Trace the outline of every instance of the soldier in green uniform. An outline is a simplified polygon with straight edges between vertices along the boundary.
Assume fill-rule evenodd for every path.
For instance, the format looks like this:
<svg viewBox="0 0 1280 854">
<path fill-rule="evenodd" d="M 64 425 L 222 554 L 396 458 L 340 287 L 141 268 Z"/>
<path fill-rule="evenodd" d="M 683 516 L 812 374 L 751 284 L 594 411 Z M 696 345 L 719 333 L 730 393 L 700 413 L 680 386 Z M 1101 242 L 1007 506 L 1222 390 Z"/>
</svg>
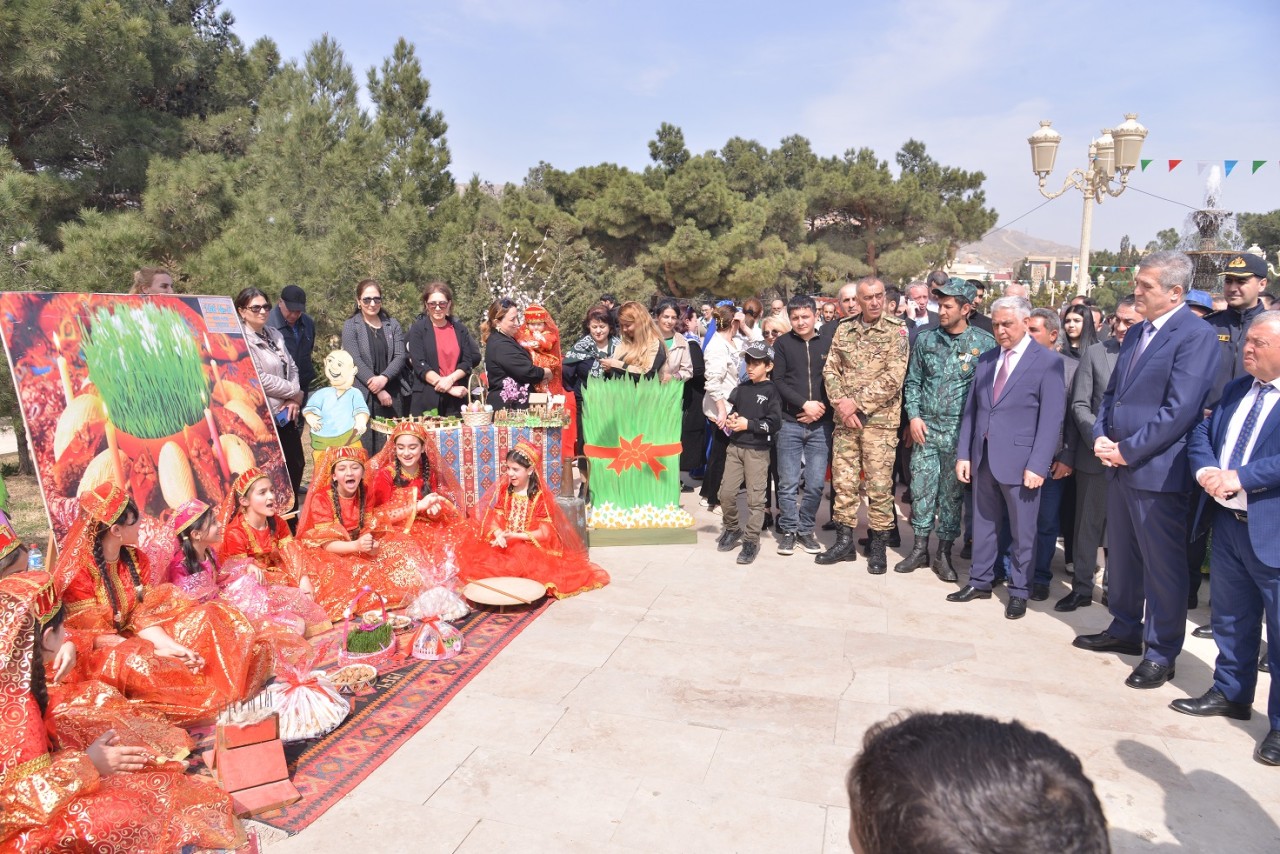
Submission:
<svg viewBox="0 0 1280 854">
<path fill-rule="evenodd" d="M 944 582 L 958 579 L 950 558 L 953 544 L 960 534 L 963 487 L 955 475 L 957 436 L 968 393 L 980 354 L 998 345 L 991 334 L 967 323 L 977 292 L 972 284 L 954 277 L 946 284 L 932 290 L 938 302 L 939 326 L 921 331 L 913 346 L 904 385 L 904 404 L 914 448 L 911 459 L 912 523 L 915 539 L 913 550 L 893 568 L 902 574 L 930 564 L 929 540 L 936 514 L 939 547 L 931 568 Z"/>
<path fill-rule="evenodd" d="M 882 574 L 887 568 L 886 544 L 894 523 L 892 470 L 898 441 L 902 387 L 909 354 L 908 331 L 901 319 L 885 314 L 885 286 L 880 280 L 868 276 L 857 283 L 856 300 L 861 313 L 838 323 L 822 377 L 837 418 L 833 441 L 832 479 L 836 497 L 833 514 L 837 525 L 837 539 L 832 547 L 815 558 L 820 565 L 856 558 L 854 535 L 859 503 L 859 477 L 864 473 L 869 509 L 869 573 Z"/>
</svg>

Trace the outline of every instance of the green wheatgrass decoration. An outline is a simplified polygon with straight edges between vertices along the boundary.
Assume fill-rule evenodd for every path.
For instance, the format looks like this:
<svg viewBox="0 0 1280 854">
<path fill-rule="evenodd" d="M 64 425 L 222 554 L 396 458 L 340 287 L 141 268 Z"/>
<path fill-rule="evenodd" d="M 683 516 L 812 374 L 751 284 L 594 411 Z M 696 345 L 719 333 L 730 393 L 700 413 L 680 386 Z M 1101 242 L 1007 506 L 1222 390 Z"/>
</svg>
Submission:
<svg viewBox="0 0 1280 854">
<path fill-rule="evenodd" d="M 683 382 L 662 382 L 657 378 L 635 381 L 619 379 L 586 383 L 583 396 L 584 407 L 583 426 L 585 444 L 611 448 L 619 447 L 621 439 L 631 440 L 642 434 L 644 443 L 657 446 L 681 442 Z M 608 469 L 612 460 L 590 457 L 590 481 L 594 505 L 609 503 L 621 510 L 630 510 L 647 504 L 659 509 L 678 502 L 679 486 L 678 455 L 658 458 L 666 466 L 656 479 L 650 466 L 629 467 L 620 474 Z"/>
<path fill-rule="evenodd" d="M 82 324 L 82 346 L 89 376 L 107 407 L 112 421 L 118 429 L 140 439 L 157 439 L 169 436 L 199 422 L 207 405 L 209 385 L 194 332 L 181 315 L 173 310 L 149 304 L 138 307 L 119 308 L 113 313 L 106 307 L 100 308 L 91 316 L 88 329 Z"/>
<path fill-rule="evenodd" d="M 370 654 L 379 652 L 388 647 L 392 641 L 393 631 L 390 622 L 384 622 L 375 629 L 367 630 L 360 627 L 353 629 L 348 633 L 346 641 L 346 648 L 348 652 L 356 654 Z"/>
</svg>

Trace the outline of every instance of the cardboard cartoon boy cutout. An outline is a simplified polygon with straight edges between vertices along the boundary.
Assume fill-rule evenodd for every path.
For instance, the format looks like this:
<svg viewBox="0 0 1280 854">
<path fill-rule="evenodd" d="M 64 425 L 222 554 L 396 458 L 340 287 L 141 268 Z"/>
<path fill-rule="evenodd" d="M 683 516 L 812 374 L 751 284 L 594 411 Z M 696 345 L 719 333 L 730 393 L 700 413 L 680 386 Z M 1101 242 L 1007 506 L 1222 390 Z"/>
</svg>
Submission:
<svg viewBox="0 0 1280 854">
<path fill-rule="evenodd" d="M 361 392 L 353 388 L 356 375 L 356 367 L 350 354 L 342 349 L 329 352 L 324 361 L 324 374 L 330 385 L 314 393 L 303 410 L 303 415 L 309 425 L 313 455 L 317 465 L 321 454 L 326 448 L 356 445 L 368 427 L 370 412 Z"/>
</svg>

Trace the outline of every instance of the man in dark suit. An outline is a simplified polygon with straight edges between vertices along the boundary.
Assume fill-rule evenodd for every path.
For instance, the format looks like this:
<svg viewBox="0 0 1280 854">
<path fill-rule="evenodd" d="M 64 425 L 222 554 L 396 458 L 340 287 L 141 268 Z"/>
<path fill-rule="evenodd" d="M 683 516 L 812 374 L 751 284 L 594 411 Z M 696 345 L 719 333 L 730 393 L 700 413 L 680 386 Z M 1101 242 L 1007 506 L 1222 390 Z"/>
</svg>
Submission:
<svg viewBox="0 0 1280 854">
<path fill-rule="evenodd" d="M 1210 418 L 1201 422 L 1192 433 L 1189 445 L 1190 468 L 1208 496 L 1201 496 L 1199 525 L 1213 521 L 1213 548 L 1211 558 L 1213 635 L 1219 648 L 1212 685 L 1203 696 L 1172 701 L 1173 710 L 1196 716 L 1222 715 L 1239 720 L 1249 720 L 1257 682 L 1257 667 L 1263 618 L 1272 641 L 1268 653 L 1272 673 L 1280 673 L 1280 645 L 1274 642 L 1280 635 L 1280 540 L 1274 529 L 1280 517 L 1280 354 L 1280 310 L 1257 313 L 1245 335 L 1242 356 L 1246 375 L 1228 383 Z M 1280 766 L 1280 682 L 1272 677 L 1268 705 L 1270 731 L 1253 754 L 1263 764 Z"/>
<path fill-rule="evenodd" d="M 929 310 L 928 305 L 932 290 L 936 287 L 943 287 L 948 284 L 950 277 L 942 271 L 932 271 L 925 282 L 916 281 L 908 285 L 906 289 L 907 302 L 906 306 L 907 310 L 905 318 L 909 326 L 927 327 L 939 325 L 939 317 L 936 311 Z"/>
<path fill-rule="evenodd" d="M 1061 428 L 1060 446 L 1053 458 L 1049 476 L 1040 488 L 1040 500 L 1038 512 L 1031 599 L 1035 601 L 1044 601 L 1049 597 L 1052 580 L 1051 566 L 1060 532 L 1062 499 L 1072 476 L 1077 440 L 1077 434 L 1073 423 L 1064 418 Z M 1058 341 L 1061 331 L 1061 322 L 1058 315 L 1053 309 L 1035 308 L 1028 320 L 1028 334 L 1037 342 L 1051 351 L 1062 363 L 1064 379 L 1064 413 L 1069 403 L 1070 392 L 1079 361 L 1068 357 L 1059 350 Z"/>
<path fill-rule="evenodd" d="M 974 484 L 974 532 L 973 561 L 967 586 L 947 597 L 948 601 L 967 602 L 977 598 L 990 598 L 996 571 L 999 529 L 1007 512 L 1012 537 L 1008 604 L 1004 615 L 1011 620 L 1024 616 L 1030 589 L 1040 491 L 1059 446 L 1065 410 L 1065 383 L 1061 358 L 1029 337 L 1026 322 L 1031 313 L 1031 304 L 1021 297 L 997 299 L 992 306 L 993 334 L 999 346 L 980 356 L 962 418 L 957 441 L 956 475 L 961 482 Z"/>
<path fill-rule="evenodd" d="M 1183 305 L 1194 272 L 1191 260 L 1180 252 L 1157 252 L 1144 260 L 1135 279 L 1135 305 L 1146 322 L 1126 335 L 1093 429 L 1095 455 L 1112 471 L 1108 491 L 1109 607 L 1113 620 L 1104 632 L 1078 636 L 1072 644 L 1086 650 L 1129 654 L 1145 656 L 1125 682 L 1132 688 L 1155 688 L 1172 678 L 1184 638 L 1189 584 L 1187 572 L 1188 500 L 1193 483 L 1187 461 L 1187 436 L 1203 416 L 1203 408 L 1218 362 L 1218 344 L 1212 328 Z"/>
<path fill-rule="evenodd" d="M 1089 347 L 1082 357 L 1074 378 L 1068 414 L 1068 428 L 1078 432 L 1074 467 L 1076 475 L 1076 521 L 1072 592 L 1055 603 L 1055 611 L 1068 612 L 1091 605 L 1098 551 L 1105 543 L 1107 481 L 1106 470 L 1093 451 L 1093 426 L 1124 338 L 1130 327 L 1141 321 L 1134 304 L 1134 297 L 1130 294 L 1119 301 L 1112 325 L 1112 337 Z"/>
<path fill-rule="evenodd" d="M 992 334 L 991 319 L 981 312 L 982 301 L 985 294 L 986 287 L 985 283 L 977 279 L 969 279 L 964 281 L 973 287 L 977 293 L 969 319 L 970 325 Z"/>
</svg>

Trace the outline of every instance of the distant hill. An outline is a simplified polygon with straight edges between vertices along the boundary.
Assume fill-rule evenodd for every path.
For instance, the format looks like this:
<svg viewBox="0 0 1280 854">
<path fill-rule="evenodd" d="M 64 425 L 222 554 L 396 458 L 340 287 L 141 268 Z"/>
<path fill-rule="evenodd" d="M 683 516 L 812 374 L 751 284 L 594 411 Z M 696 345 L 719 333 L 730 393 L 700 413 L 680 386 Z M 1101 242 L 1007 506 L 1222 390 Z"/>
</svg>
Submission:
<svg viewBox="0 0 1280 854">
<path fill-rule="evenodd" d="M 1005 229 L 989 235 L 980 241 L 961 246 L 957 252 L 956 264 L 981 264 L 992 270 L 1008 270 L 1015 267 L 1027 256 L 1047 256 L 1066 259 L 1078 256 L 1078 247 L 1069 246 L 1010 229 Z"/>
</svg>

